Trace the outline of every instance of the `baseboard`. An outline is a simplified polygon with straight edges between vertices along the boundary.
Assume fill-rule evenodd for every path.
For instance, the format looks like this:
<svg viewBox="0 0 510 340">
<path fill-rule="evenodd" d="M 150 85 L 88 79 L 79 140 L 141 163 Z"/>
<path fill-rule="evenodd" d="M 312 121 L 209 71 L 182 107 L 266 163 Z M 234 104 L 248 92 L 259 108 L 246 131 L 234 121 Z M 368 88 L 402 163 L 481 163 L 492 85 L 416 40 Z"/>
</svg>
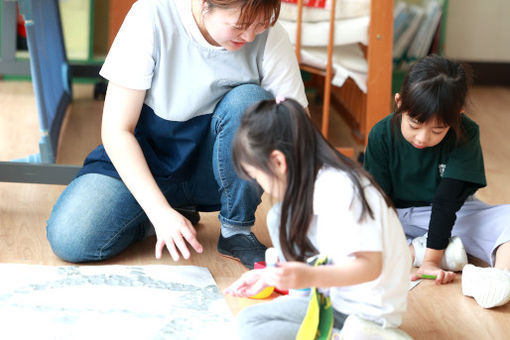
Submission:
<svg viewBox="0 0 510 340">
<path fill-rule="evenodd" d="M 471 69 L 473 80 L 474 85 L 482 85 L 505 86 L 510 86 L 510 63 L 474 62 L 464 62 L 471 67 Z"/>
</svg>

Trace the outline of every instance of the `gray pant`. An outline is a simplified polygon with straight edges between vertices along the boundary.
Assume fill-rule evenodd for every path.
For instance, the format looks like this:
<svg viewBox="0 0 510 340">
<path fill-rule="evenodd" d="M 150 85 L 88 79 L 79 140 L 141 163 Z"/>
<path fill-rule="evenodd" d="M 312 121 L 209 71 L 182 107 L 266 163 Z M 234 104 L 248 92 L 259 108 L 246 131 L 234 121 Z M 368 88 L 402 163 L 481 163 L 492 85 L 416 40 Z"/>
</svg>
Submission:
<svg viewBox="0 0 510 340">
<path fill-rule="evenodd" d="M 291 339 L 295 339 L 302 322 L 306 314 L 310 297 L 282 296 L 271 301 L 261 303 L 247 307 L 238 314 L 238 322 L 240 338 L 244 340 L 256 339 L 257 340 L 262 339 L 266 340 L 275 339 L 282 340 Z M 273 245 L 277 249 L 281 261 L 284 260 L 278 240 L 279 236 L 280 208 L 280 204 L 276 204 L 269 212 L 267 218 L 267 224 L 269 232 Z M 333 309 L 334 313 L 334 328 L 341 329 L 347 316 Z"/>
<path fill-rule="evenodd" d="M 489 205 L 473 197 L 469 197 L 456 215 L 457 217 L 452 232 L 452 236 L 459 236 L 463 243 L 467 253 L 480 259 L 488 263 L 493 267 L 497 247 L 510 241 L 510 205 Z M 424 235 L 428 230 L 431 212 L 431 206 L 426 206 L 422 207 L 417 207 L 397 209 L 400 220 L 407 236 L 413 238 Z"/>
<path fill-rule="evenodd" d="M 306 314 L 309 301 L 309 297 L 304 297 L 282 296 L 269 302 L 261 303 L 247 307 L 238 314 L 238 322 L 240 339 L 245 340 L 258 340 L 262 339 L 267 340 L 276 339 L 280 340 L 295 339 L 302 322 Z M 341 329 L 347 317 L 348 316 L 334 310 L 334 328 Z"/>
</svg>

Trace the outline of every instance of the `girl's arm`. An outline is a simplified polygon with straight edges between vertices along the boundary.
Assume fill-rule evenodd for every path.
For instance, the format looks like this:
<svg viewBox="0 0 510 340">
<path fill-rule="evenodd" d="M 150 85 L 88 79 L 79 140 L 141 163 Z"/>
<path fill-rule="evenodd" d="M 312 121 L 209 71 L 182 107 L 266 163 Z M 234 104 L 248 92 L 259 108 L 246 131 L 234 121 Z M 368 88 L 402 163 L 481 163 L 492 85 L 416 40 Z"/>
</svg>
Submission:
<svg viewBox="0 0 510 340">
<path fill-rule="evenodd" d="M 157 185 L 151 173 L 142 151 L 134 135 L 134 131 L 140 115 L 145 96 L 147 90 L 136 90 L 125 88 L 110 81 L 106 95 L 103 113 L 101 134 L 104 147 L 113 164 L 124 182 L 154 225 L 158 240 L 156 246 L 156 257 L 159 258 L 165 245 L 168 249 L 175 262 L 180 258 L 175 245 L 186 259 L 191 255 L 184 242 L 183 237 L 189 242 L 196 251 L 201 252 L 202 247 L 196 238 L 196 233 L 190 222 L 171 207 Z"/>
<path fill-rule="evenodd" d="M 299 262 L 291 262 L 281 263 L 276 269 L 269 273 L 267 280 L 268 285 L 273 285 L 282 290 L 312 287 L 326 288 L 331 287 L 348 286 L 371 281 L 376 279 L 381 274 L 382 268 L 382 252 L 355 252 L 353 260 L 344 263 L 332 265 L 326 265 L 315 267 Z"/>
<path fill-rule="evenodd" d="M 473 186 L 469 183 L 464 181 L 448 178 L 443 178 L 438 187 L 433 201 L 427 241 L 427 248 L 439 250 L 445 249 L 451 236 L 451 231 L 456 219 L 456 213 L 462 206 L 467 198 L 474 190 Z"/>
<path fill-rule="evenodd" d="M 334 265 L 324 265 L 315 267 L 301 262 L 280 262 L 277 268 L 273 268 L 257 269 L 246 272 L 237 280 L 225 289 L 224 293 L 239 297 L 253 296 L 261 291 L 266 287 L 273 286 L 281 290 L 296 289 L 312 287 L 324 288 L 353 285 L 375 280 L 380 274 L 382 270 L 382 252 L 356 252 L 353 260 L 342 264 Z"/>
<path fill-rule="evenodd" d="M 436 283 L 447 283 L 452 282 L 455 278 L 454 272 L 445 271 L 440 268 L 440 263 L 446 247 L 451 236 L 451 231 L 456 219 L 456 212 L 460 209 L 471 192 L 473 188 L 468 182 L 447 178 L 443 178 L 440 183 L 437 190 L 432 205 L 432 209 L 427 240 L 427 247 L 422 264 L 417 273 L 418 275 L 425 274 L 437 276 Z"/>
</svg>

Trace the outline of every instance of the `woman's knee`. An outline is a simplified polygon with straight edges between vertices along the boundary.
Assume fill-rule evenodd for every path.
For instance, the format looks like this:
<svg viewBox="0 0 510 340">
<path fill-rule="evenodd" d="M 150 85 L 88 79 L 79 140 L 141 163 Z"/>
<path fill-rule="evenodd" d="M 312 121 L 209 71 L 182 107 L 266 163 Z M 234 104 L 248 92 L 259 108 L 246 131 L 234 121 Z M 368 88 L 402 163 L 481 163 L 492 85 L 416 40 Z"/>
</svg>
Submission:
<svg viewBox="0 0 510 340">
<path fill-rule="evenodd" d="M 128 190 L 122 188 L 123 184 L 119 180 L 96 174 L 90 174 L 76 178 L 64 191 L 58 199 L 47 222 L 47 238 L 52 249 L 57 256 L 65 261 L 75 263 L 89 261 L 97 261 L 108 257 L 100 251 L 109 240 L 108 234 L 113 230 L 115 225 L 120 224 L 112 209 L 115 201 L 123 203 L 117 210 L 127 211 L 136 208 L 136 205 L 128 204 L 130 196 L 122 193 Z"/>
<path fill-rule="evenodd" d="M 261 100 L 272 99 L 274 98 L 272 94 L 268 91 L 263 88 L 259 85 L 255 84 L 244 84 L 236 86 L 232 89 L 225 95 L 224 99 L 230 100 L 243 103 L 243 100 L 247 102 L 256 102 Z"/>
<path fill-rule="evenodd" d="M 71 232 L 71 227 L 65 224 L 49 220 L 47 226 L 47 238 L 53 252 L 61 259 L 67 262 L 78 263 L 88 261 L 82 255 L 80 249 L 84 247 L 83 240 L 78 238 L 76 233 Z"/>
<path fill-rule="evenodd" d="M 46 232 L 48 241 L 54 253 L 61 259 L 68 262 L 76 263 L 96 260 L 91 254 L 96 253 L 97 245 L 94 241 L 92 236 L 93 232 L 89 221 L 87 221 L 79 211 L 74 209 L 66 209 L 61 206 L 56 206 L 47 222 Z"/>
<path fill-rule="evenodd" d="M 215 115 L 223 117 L 223 121 L 235 122 L 239 121 L 247 108 L 256 103 L 262 100 L 266 100 L 273 99 L 272 94 L 256 84 L 244 84 L 236 87 L 231 90 L 222 98 L 215 111 Z"/>
</svg>

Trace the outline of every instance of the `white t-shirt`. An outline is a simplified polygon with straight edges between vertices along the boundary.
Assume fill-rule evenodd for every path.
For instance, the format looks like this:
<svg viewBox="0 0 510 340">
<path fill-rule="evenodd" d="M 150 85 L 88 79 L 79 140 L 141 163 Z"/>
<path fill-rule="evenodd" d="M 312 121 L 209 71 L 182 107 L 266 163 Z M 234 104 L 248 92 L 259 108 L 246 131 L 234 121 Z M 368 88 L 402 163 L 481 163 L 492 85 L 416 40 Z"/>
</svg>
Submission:
<svg viewBox="0 0 510 340">
<path fill-rule="evenodd" d="M 209 44 L 202 35 L 192 15 L 191 0 L 138 0 L 128 14 L 110 50 L 100 73 L 104 78 L 129 88 L 149 90 L 146 103 L 154 109 L 157 114 L 165 118 L 168 114 L 162 112 L 167 105 L 160 105 L 157 98 L 172 90 L 166 87 L 171 85 L 184 87 L 186 83 L 196 84 L 200 79 L 176 79 L 172 81 L 167 81 L 164 86 L 158 86 L 154 90 L 155 65 L 162 62 L 170 63 L 166 70 L 178 69 L 183 67 L 182 59 L 186 58 L 187 54 L 207 49 L 214 53 L 230 53 L 223 48 Z M 279 23 L 268 29 L 259 75 L 260 86 L 276 96 L 282 96 L 295 99 L 306 108 L 308 104 L 300 71 L 294 52 L 287 33 Z M 203 48 L 193 46 L 176 59 L 173 52 L 172 58 L 166 58 L 163 54 L 165 50 L 155 44 L 164 41 L 169 44 L 172 40 L 172 36 L 165 36 L 165 28 L 169 26 L 172 19 L 166 12 L 171 10 L 170 1 L 175 5 L 183 27 L 192 41 Z M 162 35 L 162 39 L 156 43 L 154 37 Z M 169 72 L 164 76 L 171 79 L 173 73 Z M 206 114 L 211 112 L 201 112 L 197 114 Z M 157 92 L 151 95 L 151 91 Z"/>
<path fill-rule="evenodd" d="M 352 182 L 344 171 L 326 167 L 319 171 L 315 184 L 313 206 L 314 214 L 308 235 L 310 240 L 320 253 L 326 255 L 335 264 L 351 261 L 355 252 L 382 252 L 383 260 L 382 271 L 379 277 L 372 281 L 351 286 L 330 288 L 330 292 L 333 308 L 345 314 L 354 314 L 366 319 L 374 321 L 386 327 L 399 326 L 405 311 L 411 265 L 411 259 L 405 236 L 396 212 L 388 206 L 379 192 L 365 180 L 365 196 L 374 214 L 374 219 L 368 217 L 360 223 L 358 219 L 362 203 L 357 199 L 353 200 L 354 188 Z"/>
<path fill-rule="evenodd" d="M 273 94 L 296 99 L 304 106 L 308 105 L 297 61 L 287 35 L 281 26 L 277 25 L 256 36 L 254 40 L 236 51 L 229 51 L 223 48 L 210 45 L 202 36 L 192 15 L 191 0 L 138 0 L 133 5 L 126 17 L 107 56 L 100 73 L 105 78 L 116 84 L 132 89 L 147 90 L 135 133 L 152 173 L 157 178 L 168 179 L 186 179 L 194 168 L 198 147 L 209 129 L 211 117 L 220 100 L 232 89 L 243 84 L 256 84 Z M 98 146 L 87 158 L 81 173 L 94 172 L 119 177 L 102 146 Z"/>
<path fill-rule="evenodd" d="M 261 87 L 269 91 L 275 96 L 283 96 L 298 100 L 305 108 L 308 105 L 300 72 L 296 72 L 296 67 L 299 69 L 292 44 L 291 44 L 287 33 L 281 24 L 277 23 L 274 27 L 269 28 L 268 36 L 263 59 L 261 74 L 262 78 Z M 211 45 L 202 35 L 192 15 L 191 8 L 191 1 L 177 1 L 177 6 L 185 27 L 189 35 L 200 44 L 209 48 L 224 49 L 221 47 Z"/>
</svg>

